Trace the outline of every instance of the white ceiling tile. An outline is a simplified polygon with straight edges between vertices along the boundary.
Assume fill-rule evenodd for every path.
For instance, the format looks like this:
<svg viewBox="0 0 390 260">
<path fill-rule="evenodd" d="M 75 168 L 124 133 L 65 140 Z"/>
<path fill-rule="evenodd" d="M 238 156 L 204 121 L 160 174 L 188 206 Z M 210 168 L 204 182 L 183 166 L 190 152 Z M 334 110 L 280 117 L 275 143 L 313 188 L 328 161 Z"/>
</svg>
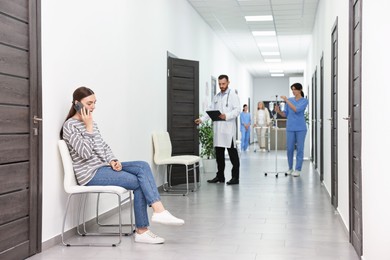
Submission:
<svg viewBox="0 0 390 260">
<path fill-rule="evenodd" d="M 210 26 L 242 64 L 243 64 L 254 77 L 269 76 L 269 68 L 284 69 L 286 76 L 301 74 L 305 67 L 305 62 L 309 45 L 311 38 L 311 32 L 314 25 L 316 12 L 319 0 L 187 0 L 193 7 Z M 275 42 L 279 44 L 275 47 L 262 47 L 261 51 L 280 51 L 282 60 L 281 64 L 266 64 L 263 60 L 257 43 L 268 43 Z M 253 22 L 246 22 L 244 18 L 247 15 L 274 15 L 274 21 L 265 23 Z M 274 30 L 278 33 L 276 37 L 254 37 L 250 31 L 260 30 L 269 31 Z"/>
</svg>

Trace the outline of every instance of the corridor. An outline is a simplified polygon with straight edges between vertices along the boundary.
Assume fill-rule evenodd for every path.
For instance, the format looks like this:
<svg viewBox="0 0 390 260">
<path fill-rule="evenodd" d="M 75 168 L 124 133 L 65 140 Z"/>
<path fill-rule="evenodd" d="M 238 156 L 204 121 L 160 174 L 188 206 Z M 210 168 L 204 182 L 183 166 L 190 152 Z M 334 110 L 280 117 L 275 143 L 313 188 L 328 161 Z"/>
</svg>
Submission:
<svg viewBox="0 0 390 260">
<path fill-rule="evenodd" d="M 100 259 L 130 259 L 134 260 L 159 259 L 175 260 L 180 259 L 268 260 L 358 260 L 359 258 L 349 243 L 347 234 L 344 228 L 330 203 L 329 195 L 321 184 L 309 161 L 305 161 L 301 177 L 286 177 L 281 173 L 277 179 L 272 173 L 264 177 L 264 171 L 275 172 L 275 152 L 254 152 L 252 145 L 249 151 L 241 153 L 241 176 L 239 185 L 229 186 L 222 184 L 208 184 L 205 180 L 215 177 L 213 173 L 202 173 L 202 184 L 200 190 L 186 197 L 178 196 L 163 196 L 162 201 L 173 214 L 186 220 L 186 224 L 181 227 L 170 227 L 152 224 L 150 230 L 166 239 L 166 243 L 161 245 L 135 244 L 132 237 L 124 237 L 120 246 L 115 248 L 91 247 L 66 247 L 58 245 L 30 258 L 30 260 L 47 259 L 95 260 Z M 287 165 L 285 151 L 279 151 L 278 156 L 278 170 L 285 170 Z M 230 179 L 230 162 L 227 160 L 226 179 Z M 94 238 L 107 241 L 110 237 Z M 62 225 L 60 219 L 57 225 Z"/>
</svg>

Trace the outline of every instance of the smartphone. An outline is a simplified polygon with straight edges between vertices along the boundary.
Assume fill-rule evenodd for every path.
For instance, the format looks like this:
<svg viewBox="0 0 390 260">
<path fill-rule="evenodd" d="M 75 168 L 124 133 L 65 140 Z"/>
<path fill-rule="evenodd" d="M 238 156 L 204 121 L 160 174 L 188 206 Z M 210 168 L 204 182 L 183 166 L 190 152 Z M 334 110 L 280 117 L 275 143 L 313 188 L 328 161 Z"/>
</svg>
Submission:
<svg viewBox="0 0 390 260">
<path fill-rule="evenodd" d="M 75 110 L 79 113 L 81 113 L 81 108 L 82 110 L 84 106 L 83 105 L 81 102 L 76 102 L 74 106 Z"/>
</svg>

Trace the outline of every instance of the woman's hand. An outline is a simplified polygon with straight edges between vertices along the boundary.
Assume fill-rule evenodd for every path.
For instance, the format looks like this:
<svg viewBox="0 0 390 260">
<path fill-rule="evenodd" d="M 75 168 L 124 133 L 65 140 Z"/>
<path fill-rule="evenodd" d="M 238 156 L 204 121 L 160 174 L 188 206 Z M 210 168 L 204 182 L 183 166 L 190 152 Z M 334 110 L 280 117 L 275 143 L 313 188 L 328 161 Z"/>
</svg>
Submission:
<svg viewBox="0 0 390 260">
<path fill-rule="evenodd" d="M 287 97 L 285 96 L 281 96 L 281 99 L 285 101 L 286 102 L 287 101 Z"/>
<path fill-rule="evenodd" d="M 80 112 L 81 118 L 82 121 L 84 122 L 87 132 L 92 133 L 93 133 L 93 119 L 92 112 L 90 112 L 87 108 L 83 107 Z"/>
<path fill-rule="evenodd" d="M 117 171 L 121 171 L 122 170 L 122 166 L 120 162 L 116 160 L 114 160 L 110 162 L 110 166 L 111 166 L 113 170 Z"/>
</svg>

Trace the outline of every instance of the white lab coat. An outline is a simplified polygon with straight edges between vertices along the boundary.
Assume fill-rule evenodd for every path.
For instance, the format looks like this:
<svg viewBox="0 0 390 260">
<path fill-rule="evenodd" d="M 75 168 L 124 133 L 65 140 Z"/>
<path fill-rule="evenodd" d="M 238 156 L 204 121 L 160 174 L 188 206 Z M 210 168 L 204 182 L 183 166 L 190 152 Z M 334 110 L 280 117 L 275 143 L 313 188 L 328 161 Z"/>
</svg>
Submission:
<svg viewBox="0 0 390 260">
<path fill-rule="evenodd" d="M 213 123 L 214 139 L 213 137 L 214 147 L 221 147 L 230 148 L 233 140 L 234 147 L 236 147 L 236 119 L 239 115 L 241 111 L 240 106 L 239 98 L 235 91 L 229 88 L 223 94 L 220 92 L 214 96 L 213 100 L 211 104 L 207 110 L 220 110 L 221 113 L 226 115 L 226 121 L 214 121 Z M 200 119 L 203 121 L 208 120 L 209 118 L 206 112 L 205 115 Z"/>
</svg>

